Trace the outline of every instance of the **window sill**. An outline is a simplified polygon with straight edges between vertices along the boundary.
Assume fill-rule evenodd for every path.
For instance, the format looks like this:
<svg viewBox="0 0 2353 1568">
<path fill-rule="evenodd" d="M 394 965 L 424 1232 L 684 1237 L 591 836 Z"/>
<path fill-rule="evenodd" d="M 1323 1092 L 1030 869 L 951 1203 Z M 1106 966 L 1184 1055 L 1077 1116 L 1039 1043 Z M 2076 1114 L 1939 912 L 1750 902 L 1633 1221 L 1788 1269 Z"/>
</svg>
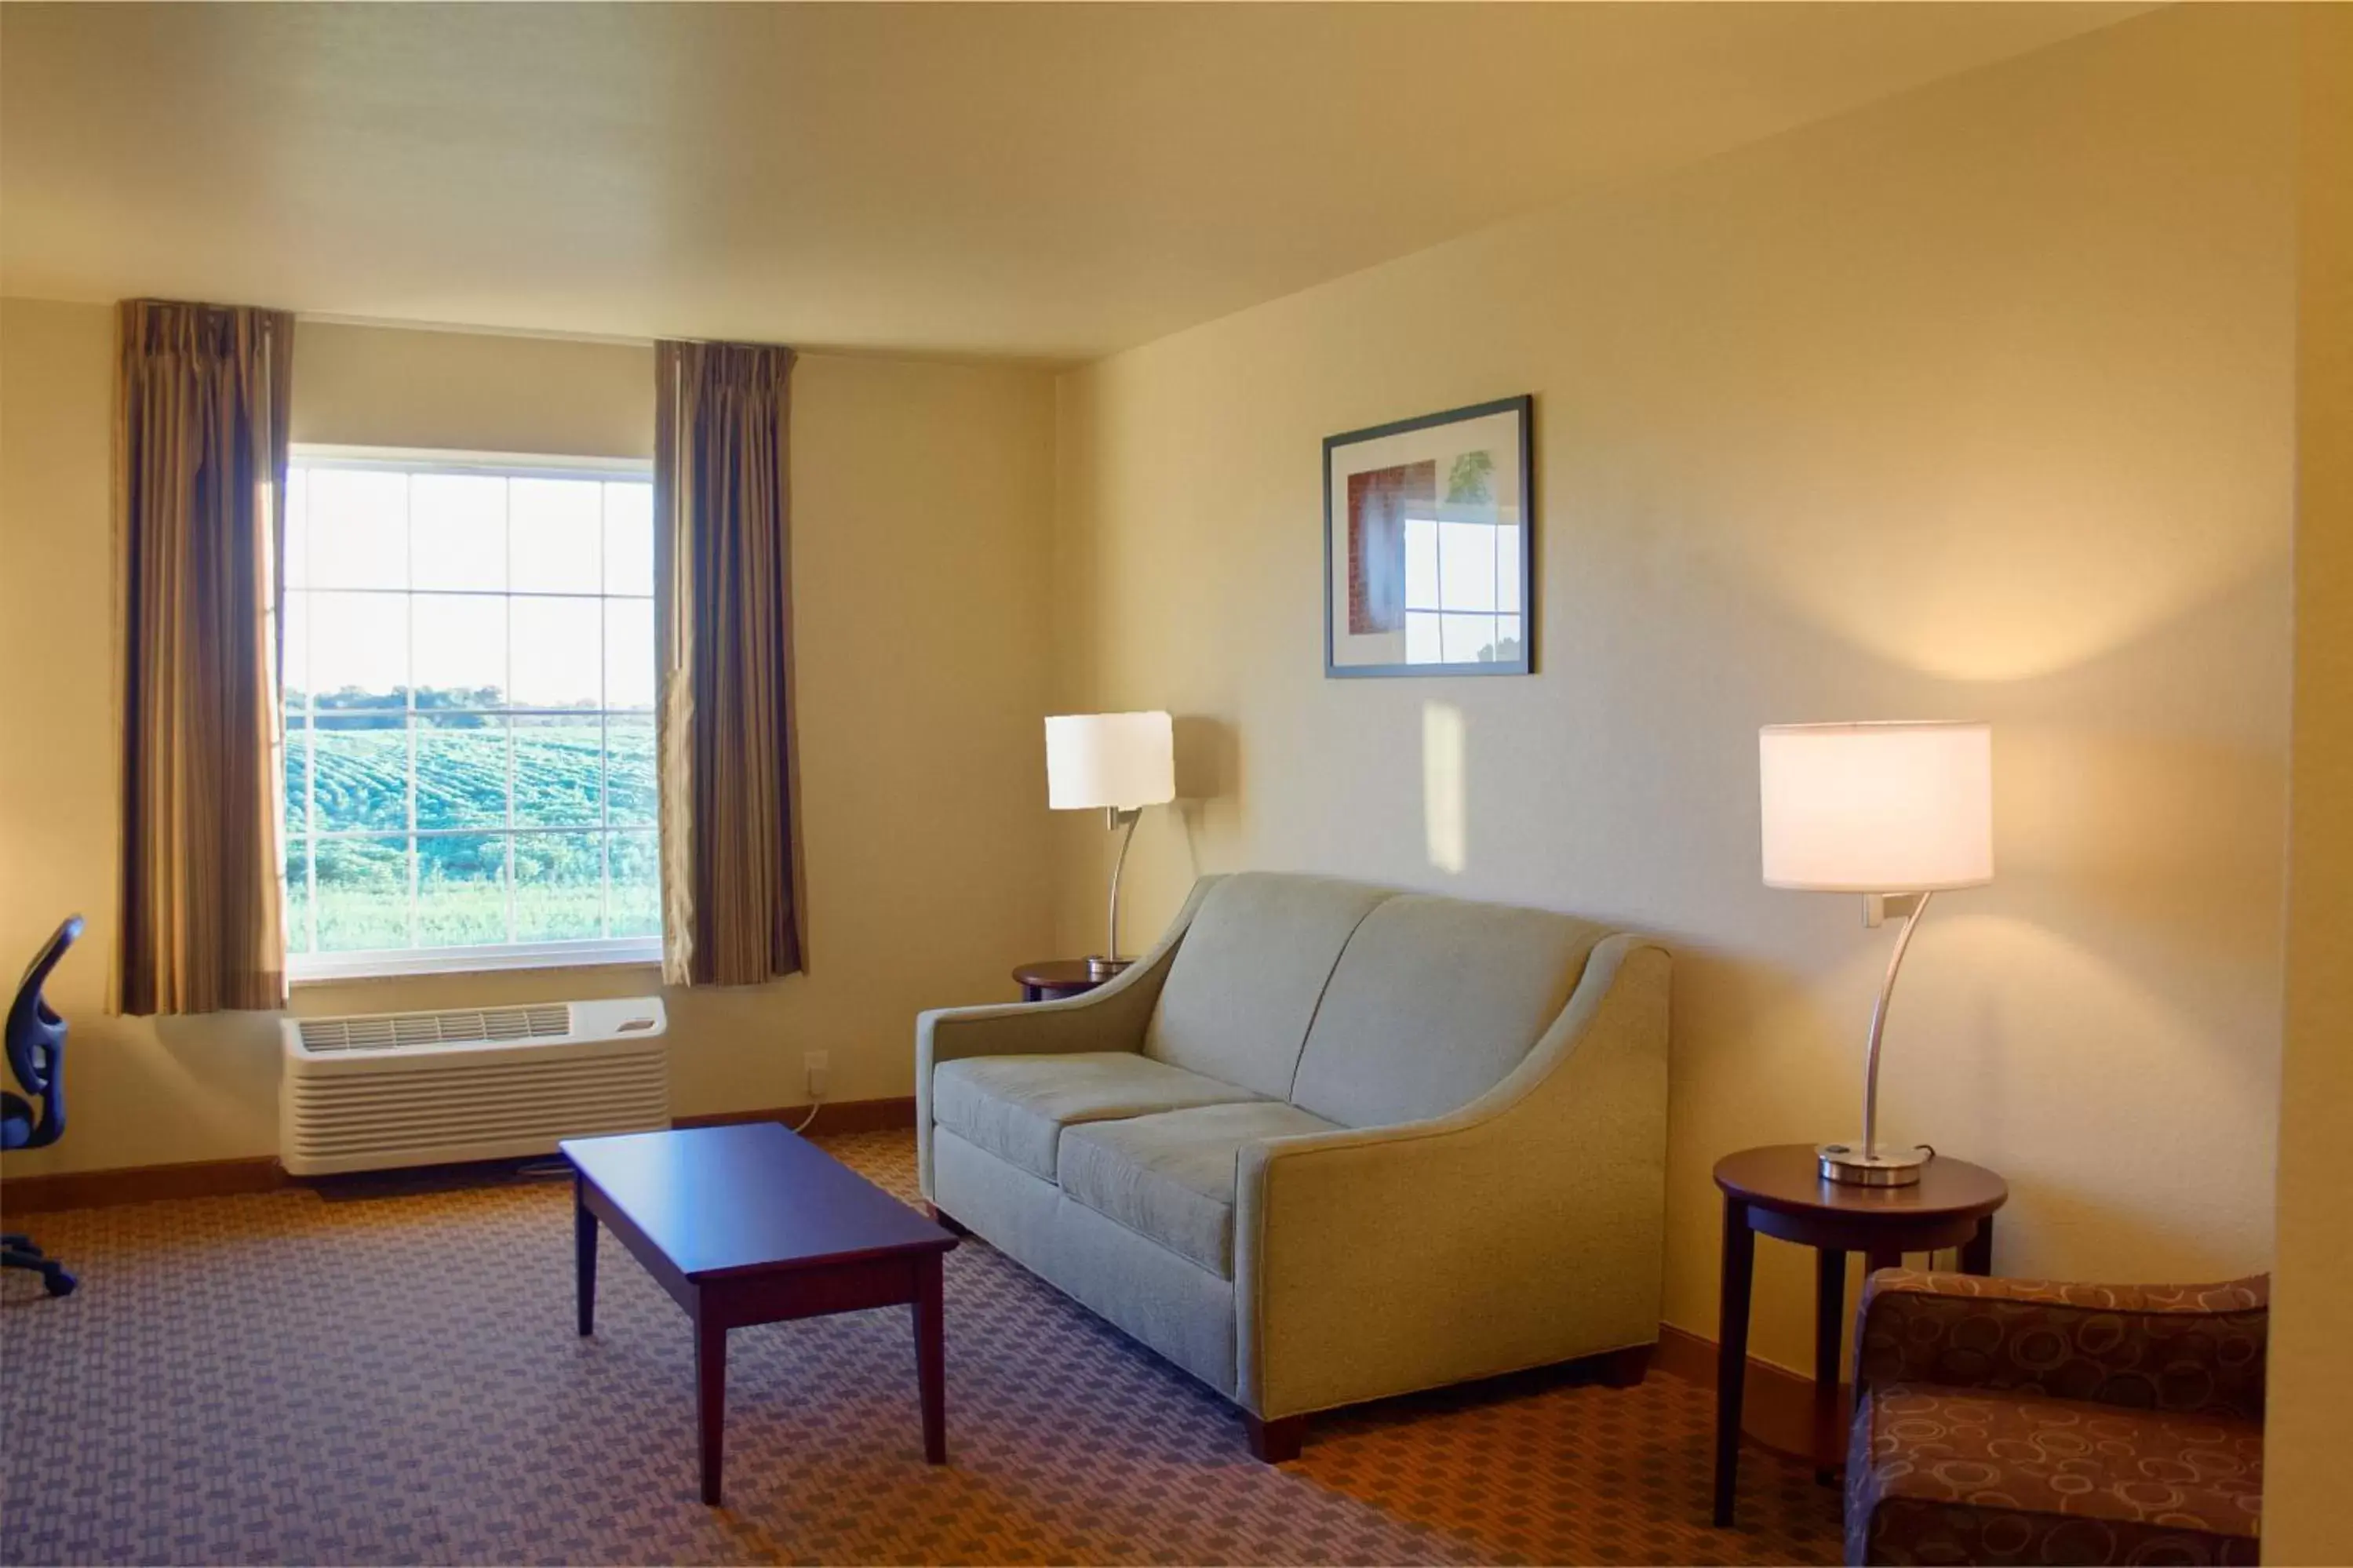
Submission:
<svg viewBox="0 0 2353 1568">
<path fill-rule="evenodd" d="M 427 950 L 393 950 L 289 956 L 288 981 L 294 987 L 370 980 L 529 970 L 659 965 L 662 956 L 659 938 Z"/>
</svg>

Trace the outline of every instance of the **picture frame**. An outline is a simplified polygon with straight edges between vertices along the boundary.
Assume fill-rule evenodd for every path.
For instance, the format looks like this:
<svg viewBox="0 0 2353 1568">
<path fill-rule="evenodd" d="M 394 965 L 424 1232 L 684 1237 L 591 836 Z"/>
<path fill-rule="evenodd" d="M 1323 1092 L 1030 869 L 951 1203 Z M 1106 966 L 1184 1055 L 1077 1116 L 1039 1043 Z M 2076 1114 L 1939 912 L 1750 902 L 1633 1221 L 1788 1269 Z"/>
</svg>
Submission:
<svg viewBox="0 0 2353 1568">
<path fill-rule="evenodd" d="M 1535 632 L 1532 395 L 1522 395 L 1327 437 L 1323 443 L 1324 670 L 1327 679 L 1531 674 Z"/>
</svg>

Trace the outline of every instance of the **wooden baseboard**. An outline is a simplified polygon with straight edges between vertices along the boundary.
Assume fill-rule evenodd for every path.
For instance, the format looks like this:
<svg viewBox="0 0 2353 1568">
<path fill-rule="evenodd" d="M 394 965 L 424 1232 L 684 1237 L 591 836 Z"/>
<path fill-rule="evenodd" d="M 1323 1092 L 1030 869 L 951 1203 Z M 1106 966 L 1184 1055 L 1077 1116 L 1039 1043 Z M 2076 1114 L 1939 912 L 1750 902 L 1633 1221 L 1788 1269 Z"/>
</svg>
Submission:
<svg viewBox="0 0 2353 1568">
<path fill-rule="evenodd" d="M 0 1183 L 0 1209 L 13 1215 L 77 1208 L 111 1206 L 168 1198 L 225 1195 L 273 1191 L 290 1183 L 274 1156 L 253 1157 L 89 1171 L 11 1176 Z"/>
<path fill-rule="evenodd" d="M 1744 1394 L 1744 1436 L 1787 1455 L 1820 1464 L 1825 1460 L 1815 1454 L 1814 1384 L 1810 1377 L 1752 1356 L 1748 1357 Z M 1718 1343 L 1714 1341 L 1672 1325 L 1662 1325 L 1655 1367 L 1713 1390 L 1717 1379 Z M 1852 1409 L 1852 1388 L 1841 1385 L 1839 1432 L 1844 1433 Z M 1842 1463 L 1841 1455 L 1826 1456 L 1829 1464 Z"/>
<path fill-rule="evenodd" d="M 286 1173 L 273 1155 L 79 1172 L 16 1175 L 0 1182 L 0 1210 L 11 1215 L 79 1208 L 111 1206 L 164 1199 L 226 1195 L 267 1192 L 304 1183 Z M 894 1130 L 914 1126 L 914 1100 L 903 1097 L 844 1102 L 823 1107 L 808 1131 L 814 1135 Z M 691 1127 L 768 1121 L 797 1124 L 808 1112 L 806 1106 L 676 1117 L 674 1126 Z"/>
</svg>

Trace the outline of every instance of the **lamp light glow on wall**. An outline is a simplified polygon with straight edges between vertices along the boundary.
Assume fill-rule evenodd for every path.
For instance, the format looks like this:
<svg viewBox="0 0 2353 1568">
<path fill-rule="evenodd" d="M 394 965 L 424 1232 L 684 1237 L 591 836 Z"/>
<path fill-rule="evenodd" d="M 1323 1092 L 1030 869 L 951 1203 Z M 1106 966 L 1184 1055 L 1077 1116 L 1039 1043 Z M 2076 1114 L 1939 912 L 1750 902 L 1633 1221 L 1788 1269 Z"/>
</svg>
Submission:
<svg viewBox="0 0 2353 1568">
<path fill-rule="evenodd" d="M 1103 953 L 1087 958 L 1091 974 L 1100 978 L 1117 973 L 1129 963 L 1119 955 L 1119 891 L 1124 860 L 1142 806 L 1174 800 L 1173 719 L 1165 711 L 1050 716 L 1045 720 L 1050 807 L 1053 809 L 1104 809 L 1107 827 L 1122 833 L 1110 882 L 1107 942 Z"/>
<path fill-rule="evenodd" d="M 1896 722 L 1766 725 L 1758 735 L 1763 879 L 1771 888 L 1864 894 L 1866 925 L 1878 926 L 1890 912 L 1904 916 L 1873 1014 L 1866 1054 L 1862 1135 L 1859 1141 L 1816 1147 L 1824 1179 L 1856 1184 L 1894 1186 L 1915 1184 L 1934 1150 L 1924 1147 L 1885 1151 L 1877 1142 L 1876 1095 L 1881 1045 L 1893 988 L 1909 942 L 1933 892 L 1982 885 L 1993 879 L 1990 728 L 1981 722 Z"/>
</svg>

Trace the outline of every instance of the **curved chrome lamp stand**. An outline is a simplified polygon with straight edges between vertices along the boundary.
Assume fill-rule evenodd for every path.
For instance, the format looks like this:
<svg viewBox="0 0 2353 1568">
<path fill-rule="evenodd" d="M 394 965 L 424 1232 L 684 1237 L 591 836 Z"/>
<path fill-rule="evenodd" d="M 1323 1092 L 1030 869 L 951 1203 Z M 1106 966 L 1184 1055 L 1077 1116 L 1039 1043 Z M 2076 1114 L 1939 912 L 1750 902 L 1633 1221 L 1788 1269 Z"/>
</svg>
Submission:
<svg viewBox="0 0 2353 1568">
<path fill-rule="evenodd" d="M 1925 1145 L 1894 1151 L 1881 1150 L 1877 1142 L 1876 1096 L 1883 1037 L 1891 997 L 1900 968 L 1917 923 L 1928 907 L 1933 892 L 1910 895 L 1903 926 L 1897 936 L 1872 1016 L 1867 1053 L 1862 1135 L 1859 1143 L 1828 1143 L 1815 1146 L 1821 1179 L 1854 1185 L 1893 1187 L 1915 1184 L 1936 1151 Z M 1876 925 L 1893 900 L 1878 895 L 1867 896 L 1866 924 Z"/>
<path fill-rule="evenodd" d="M 1133 961 L 1119 957 L 1119 895 L 1124 865 L 1142 808 L 1121 809 L 1106 806 L 1106 826 L 1116 831 L 1124 826 L 1111 881 L 1108 904 L 1107 946 L 1103 955 L 1090 955 L 1086 960 L 1091 978 L 1101 980 L 1118 974 Z"/>
</svg>

